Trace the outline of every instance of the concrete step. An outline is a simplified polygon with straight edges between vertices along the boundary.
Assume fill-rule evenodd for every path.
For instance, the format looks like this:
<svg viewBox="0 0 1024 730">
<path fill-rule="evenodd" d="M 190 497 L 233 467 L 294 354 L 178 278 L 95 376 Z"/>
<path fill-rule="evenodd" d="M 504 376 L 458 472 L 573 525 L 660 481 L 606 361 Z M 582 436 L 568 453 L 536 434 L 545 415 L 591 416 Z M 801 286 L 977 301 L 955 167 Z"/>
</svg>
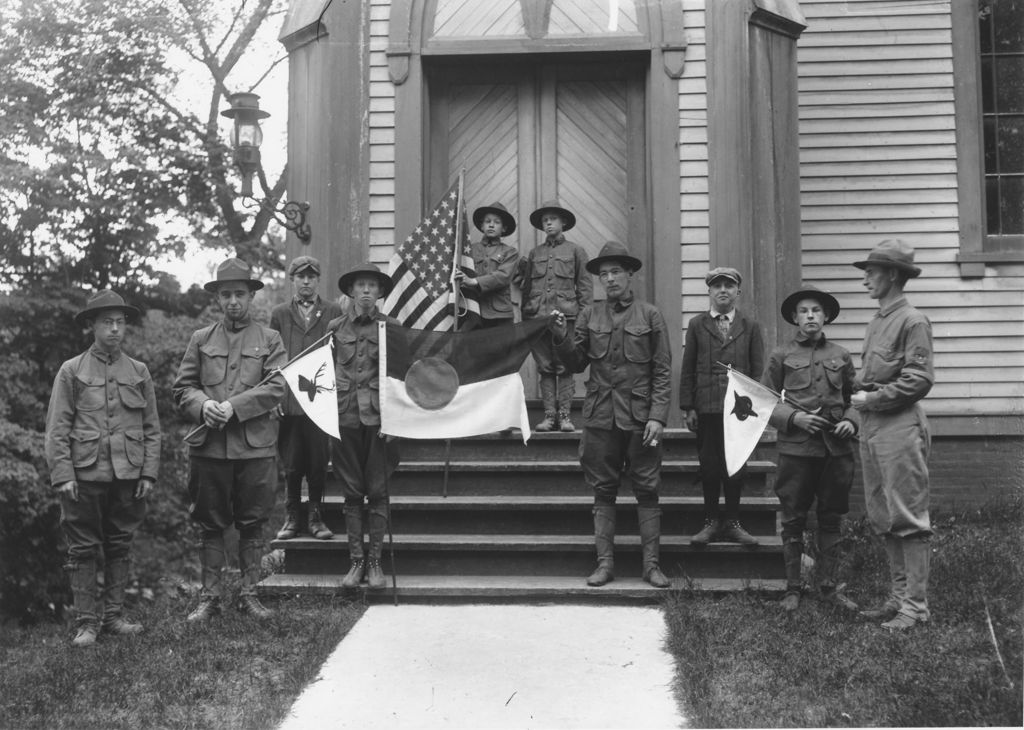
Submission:
<svg viewBox="0 0 1024 730">
<path fill-rule="evenodd" d="M 638 578 L 619 578 L 605 586 L 594 588 L 585 585 L 584 578 L 576 576 L 412 575 L 400 574 L 397 578 L 397 600 L 402 603 L 445 603 L 452 602 L 501 604 L 508 603 L 546 603 L 651 604 L 659 602 L 668 592 L 682 590 L 713 594 L 731 593 L 747 590 L 777 594 L 784 590 L 785 581 L 776 579 L 705 578 L 701 579 L 676 578 L 670 589 L 655 589 Z M 391 575 L 387 575 L 387 588 L 380 591 L 367 590 L 364 583 L 358 590 L 348 591 L 341 588 L 342 575 L 311 574 L 274 574 L 262 581 L 258 588 L 262 595 L 299 594 L 335 595 L 346 593 L 373 603 L 394 602 Z M 390 569 L 385 560 L 385 569 Z"/>
<path fill-rule="evenodd" d="M 592 535 L 397 534 L 393 537 L 399 575 L 437 575 L 574 576 L 587 575 L 594 568 L 594 543 Z M 661 536 L 661 563 L 666 575 L 678 577 L 773 579 L 782 577 L 781 539 L 774 536 L 761 538 L 761 545 L 751 548 L 729 543 L 714 543 L 702 548 L 691 547 L 689 537 Z M 331 541 L 302 537 L 286 541 L 273 540 L 271 548 L 284 550 L 285 573 L 345 574 L 348 566 L 348 545 L 343 535 L 336 535 Z M 639 577 L 641 573 L 641 547 L 638 535 L 621 534 L 616 537 L 616 573 L 624 577 Z M 385 558 L 390 559 L 390 547 L 385 545 Z"/>
</svg>

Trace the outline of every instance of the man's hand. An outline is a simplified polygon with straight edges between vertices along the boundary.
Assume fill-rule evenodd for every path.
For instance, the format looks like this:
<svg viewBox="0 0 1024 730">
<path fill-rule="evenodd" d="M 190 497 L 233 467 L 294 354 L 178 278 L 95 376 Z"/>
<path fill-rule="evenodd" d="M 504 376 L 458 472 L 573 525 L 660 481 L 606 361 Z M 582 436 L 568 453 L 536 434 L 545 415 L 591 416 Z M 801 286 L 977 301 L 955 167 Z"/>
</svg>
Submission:
<svg viewBox="0 0 1024 730">
<path fill-rule="evenodd" d="M 548 326 L 549 330 L 554 334 L 556 339 L 560 341 L 565 338 L 567 331 L 567 321 L 565 315 L 558 310 L 554 310 L 551 315 Z"/>
<path fill-rule="evenodd" d="M 379 430 L 377 434 L 377 438 L 384 439 L 386 443 L 392 443 L 397 437 L 393 435 L 385 434 Z"/>
<path fill-rule="evenodd" d="M 478 279 L 470 277 L 468 277 L 464 271 L 459 270 L 454 273 L 453 278 L 455 282 L 464 287 L 476 288 L 478 285 Z"/>
<path fill-rule="evenodd" d="M 832 435 L 840 439 L 847 439 L 851 437 L 855 434 L 856 430 L 855 426 L 851 421 L 844 419 L 837 424 L 832 432 Z"/>
<path fill-rule="evenodd" d="M 685 423 L 687 427 L 691 432 L 696 433 L 698 429 L 698 421 L 699 423 L 698 415 L 695 409 L 688 409 L 685 413 Z"/>
<path fill-rule="evenodd" d="M 78 501 L 79 494 L 77 481 L 72 480 L 62 484 L 57 487 L 57 492 L 62 495 L 67 497 L 72 501 Z"/>
<path fill-rule="evenodd" d="M 146 498 L 151 493 L 154 488 L 154 482 L 147 478 L 143 478 L 138 481 L 135 491 L 134 489 L 134 498 L 138 500 Z"/>
<path fill-rule="evenodd" d="M 664 425 L 658 421 L 654 420 L 649 420 L 646 424 L 642 442 L 644 447 L 656 447 L 661 445 Z"/>
<path fill-rule="evenodd" d="M 231 419 L 234 414 L 234 410 L 233 406 L 229 401 L 225 400 L 219 404 L 219 406 L 224 415 L 224 424 L 226 425 L 229 420 Z"/>
<path fill-rule="evenodd" d="M 818 415 L 800 411 L 796 411 L 793 418 L 793 423 L 796 427 L 809 433 L 814 434 L 824 431 L 828 431 L 832 425 L 828 420 Z"/>
<path fill-rule="evenodd" d="M 851 396 L 851 405 L 858 410 L 862 409 L 867 404 L 867 391 L 858 391 Z"/>
<path fill-rule="evenodd" d="M 203 403 L 202 410 L 202 416 L 204 424 L 209 427 L 220 430 L 227 421 L 220 404 L 216 403 L 211 398 Z"/>
</svg>

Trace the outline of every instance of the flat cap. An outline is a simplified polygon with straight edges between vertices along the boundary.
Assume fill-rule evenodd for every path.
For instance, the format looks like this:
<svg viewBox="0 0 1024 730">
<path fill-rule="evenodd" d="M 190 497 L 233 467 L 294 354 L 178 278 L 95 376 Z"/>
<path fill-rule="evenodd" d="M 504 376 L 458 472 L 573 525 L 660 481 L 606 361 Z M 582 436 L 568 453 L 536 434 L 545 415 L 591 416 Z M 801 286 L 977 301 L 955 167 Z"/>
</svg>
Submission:
<svg viewBox="0 0 1024 730">
<path fill-rule="evenodd" d="M 307 268 L 311 269 L 317 276 L 321 275 L 322 271 L 320 262 L 313 256 L 299 256 L 292 260 L 288 267 L 287 275 L 292 276 Z"/>
<path fill-rule="evenodd" d="M 705 277 L 705 282 L 708 286 L 715 280 L 719 278 L 726 278 L 734 281 L 737 285 L 741 285 L 742 281 L 741 275 L 735 268 L 729 267 L 716 267 L 708 272 Z"/>
</svg>

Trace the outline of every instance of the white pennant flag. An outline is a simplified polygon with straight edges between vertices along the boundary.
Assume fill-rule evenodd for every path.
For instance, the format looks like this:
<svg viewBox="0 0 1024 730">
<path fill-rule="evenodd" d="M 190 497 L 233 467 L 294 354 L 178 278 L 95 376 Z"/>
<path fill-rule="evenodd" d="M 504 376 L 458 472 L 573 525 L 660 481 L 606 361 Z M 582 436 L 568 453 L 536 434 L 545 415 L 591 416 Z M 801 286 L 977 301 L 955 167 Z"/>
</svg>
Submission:
<svg viewBox="0 0 1024 730">
<path fill-rule="evenodd" d="M 725 458 L 729 477 L 740 470 L 753 451 L 768 423 L 770 417 L 780 398 L 775 393 L 748 377 L 736 372 L 730 367 L 728 371 L 728 384 L 723 405 Z"/>
<path fill-rule="evenodd" d="M 322 346 L 300 357 L 280 370 L 296 400 L 309 418 L 323 431 L 332 437 L 340 439 L 335 380 L 334 360 L 330 340 Z"/>
</svg>

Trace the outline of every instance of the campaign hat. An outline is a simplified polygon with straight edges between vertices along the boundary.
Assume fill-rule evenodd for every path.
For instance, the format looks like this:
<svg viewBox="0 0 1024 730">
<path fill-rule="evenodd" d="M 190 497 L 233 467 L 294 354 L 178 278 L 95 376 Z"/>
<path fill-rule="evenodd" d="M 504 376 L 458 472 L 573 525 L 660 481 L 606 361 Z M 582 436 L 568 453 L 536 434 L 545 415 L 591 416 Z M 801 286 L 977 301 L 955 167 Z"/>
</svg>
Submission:
<svg viewBox="0 0 1024 730">
<path fill-rule="evenodd" d="M 366 262 L 355 267 L 338 278 L 338 286 L 340 291 L 348 296 L 349 290 L 358 278 L 365 276 L 375 277 L 379 281 L 381 288 L 381 297 L 387 296 L 391 289 L 392 282 L 389 276 L 381 271 L 378 266 L 370 262 Z"/>
<path fill-rule="evenodd" d="M 783 302 L 780 309 L 782 316 L 787 322 L 796 325 L 795 316 L 795 308 L 799 302 L 805 299 L 814 299 L 820 303 L 826 315 L 826 324 L 835 320 L 841 310 L 839 303 L 833 295 L 808 285 L 803 288 L 787 296 Z"/>
<path fill-rule="evenodd" d="M 290 262 L 287 272 L 288 276 L 293 276 L 298 273 L 307 268 L 311 269 L 319 277 L 323 271 L 320 263 L 315 257 L 303 255 L 297 257 Z"/>
<path fill-rule="evenodd" d="M 605 243 L 597 256 L 587 262 L 586 267 L 587 271 L 595 275 L 599 273 L 599 269 L 601 264 L 608 261 L 617 261 L 623 264 L 634 272 L 639 270 L 642 266 L 642 262 L 637 258 L 631 255 L 625 245 L 617 241 L 611 240 Z"/>
<path fill-rule="evenodd" d="M 510 235 L 515 231 L 517 226 L 515 219 L 505 206 L 499 202 L 495 202 L 488 206 L 483 206 L 475 209 L 472 215 L 472 219 L 474 224 L 478 230 L 482 230 L 482 223 L 484 216 L 489 213 L 497 215 L 502 221 L 504 229 L 504 235 Z"/>
<path fill-rule="evenodd" d="M 559 201 L 555 200 L 544 201 L 540 207 L 531 213 L 529 219 L 534 228 L 539 230 L 543 230 L 541 219 L 545 213 L 554 213 L 562 217 L 564 222 L 563 231 L 567 231 L 573 228 L 576 223 L 576 218 L 574 214 L 560 205 Z"/>
<path fill-rule="evenodd" d="M 217 267 L 215 278 L 203 286 L 208 292 L 216 292 L 219 286 L 224 283 L 238 281 L 246 283 L 252 292 L 262 289 L 264 285 L 262 281 L 252 278 L 252 273 L 250 265 L 242 259 L 233 257 L 226 260 Z"/>
<path fill-rule="evenodd" d="M 739 272 L 735 268 L 729 267 L 717 267 L 707 272 L 705 276 L 705 282 L 709 287 L 713 281 L 719 278 L 726 278 L 734 282 L 739 286 L 742 282 L 742 278 Z"/>
<path fill-rule="evenodd" d="M 868 255 L 867 259 L 854 262 L 854 266 L 863 270 L 869 265 L 875 265 L 898 269 L 907 273 L 911 279 L 917 277 L 923 272 L 918 266 L 914 265 L 914 248 L 901 239 L 886 239 L 879 243 Z"/>
<path fill-rule="evenodd" d="M 86 319 L 102 310 L 111 309 L 119 309 L 128 317 L 136 317 L 141 313 L 138 309 L 125 303 L 124 299 L 111 289 L 104 289 L 92 295 L 88 300 L 85 307 L 74 316 L 75 324 L 83 325 Z"/>
</svg>

